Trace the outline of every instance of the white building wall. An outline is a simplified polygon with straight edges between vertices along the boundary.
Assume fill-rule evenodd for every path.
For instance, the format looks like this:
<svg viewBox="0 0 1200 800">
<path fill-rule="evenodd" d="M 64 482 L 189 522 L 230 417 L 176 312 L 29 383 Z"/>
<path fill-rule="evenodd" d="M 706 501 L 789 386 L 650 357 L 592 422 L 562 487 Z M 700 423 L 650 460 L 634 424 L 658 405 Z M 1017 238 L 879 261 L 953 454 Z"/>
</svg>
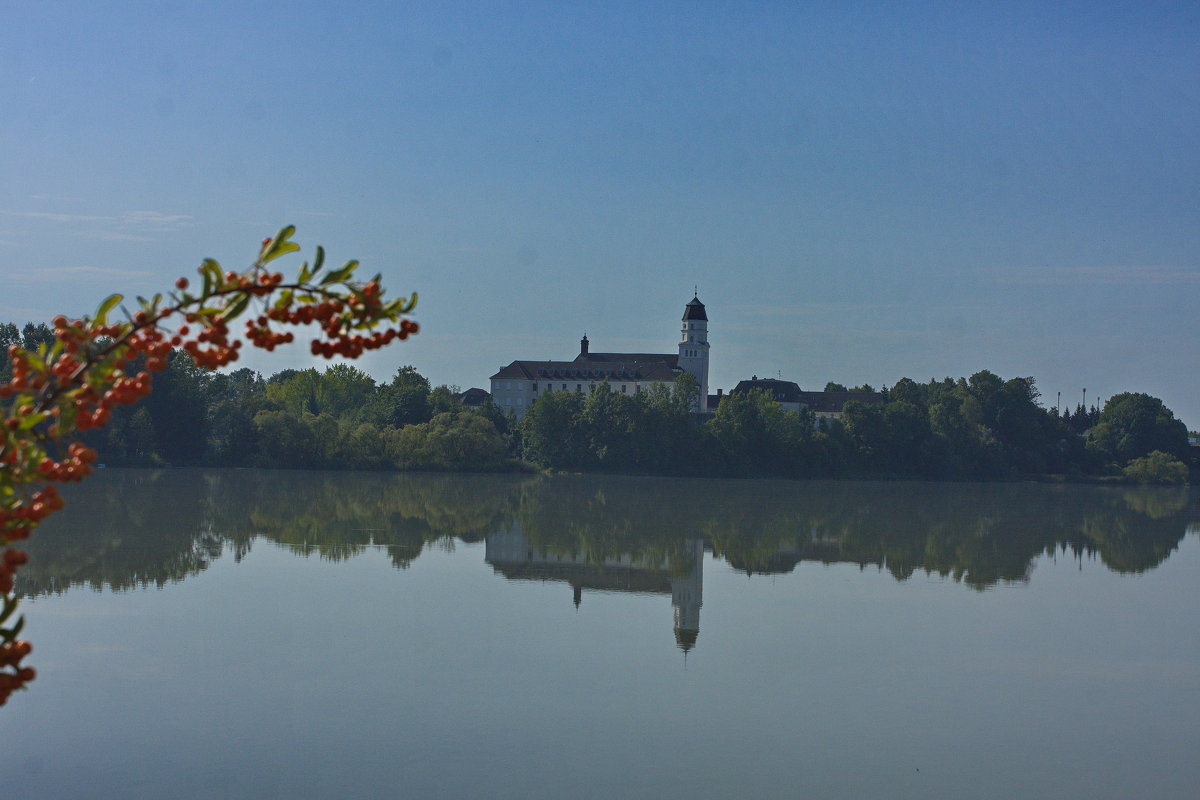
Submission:
<svg viewBox="0 0 1200 800">
<path fill-rule="evenodd" d="M 709 390 L 709 343 L 707 337 L 707 321 L 683 320 L 681 330 L 681 336 L 678 348 L 678 366 L 695 377 L 700 388 L 699 411 L 708 411 L 707 402 Z"/>
<path fill-rule="evenodd" d="M 491 392 L 493 401 L 503 412 L 511 408 L 518 419 L 522 417 L 539 396 L 551 391 L 579 391 L 585 395 L 589 394 L 604 380 L 577 380 L 565 379 L 532 381 L 523 379 L 491 379 Z M 616 394 L 634 395 L 647 390 L 659 381 L 608 381 L 609 390 Z"/>
</svg>

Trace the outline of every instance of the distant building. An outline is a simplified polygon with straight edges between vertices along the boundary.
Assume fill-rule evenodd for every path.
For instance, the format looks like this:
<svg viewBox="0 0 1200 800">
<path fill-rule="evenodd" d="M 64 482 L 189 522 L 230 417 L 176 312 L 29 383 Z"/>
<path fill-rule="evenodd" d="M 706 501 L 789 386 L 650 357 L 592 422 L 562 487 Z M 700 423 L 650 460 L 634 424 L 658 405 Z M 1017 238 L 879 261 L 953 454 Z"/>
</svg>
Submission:
<svg viewBox="0 0 1200 800">
<path fill-rule="evenodd" d="M 581 340 L 579 353 L 572 361 L 514 361 L 491 376 L 491 396 L 501 409 L 512 409 L 519 419 L 541 394 L 553 391 L 579 391 L 586 394 L 603 382 L 615 393 L 636 394 L 655 384 L 670 385 L 676 377 L 686 372 L 695 376 L 700 390 L 698 411 L 708 411 L 709 343 L 707 337 L 708 318 L 704 304 L 696 296 L 685 306 L 677 352 L 670 354 L 642 353 L 592 353 L 586 334 Z"/>
<path fill-rule="evenodd" d="M 457 393 L 453 395 L 454 399 L 463 406 L 476 408 L 484 406 L 490 401 L 490 396 L 488 392 L 479 388 L 472 387 L 463 392 Z"/>
<path fill-rule="evenodd" d="M 730 394 L 743 394 L 755 390 L 766 390 L 786 410 L 799 411 L 803 408 L 810 408 L 817 419 L 841 419 L 845 404 L 850 401 L 856 401 L 866 403 L 882 403 L 886 400 L 881 393 L 874 392 L 824 391 L 802 391 L 795 382 L 753 376 L 752 379 L 740 381 Z"/>
</svg>

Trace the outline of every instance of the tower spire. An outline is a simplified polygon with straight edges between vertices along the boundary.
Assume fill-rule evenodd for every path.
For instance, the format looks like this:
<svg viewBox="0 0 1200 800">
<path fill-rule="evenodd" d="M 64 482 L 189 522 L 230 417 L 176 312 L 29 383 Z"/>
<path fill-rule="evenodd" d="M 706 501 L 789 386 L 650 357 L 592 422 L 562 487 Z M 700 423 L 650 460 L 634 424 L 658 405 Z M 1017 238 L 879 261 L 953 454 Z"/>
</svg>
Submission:
<svg viewBox="0 0 1200 800">
<path fill-rule="evenodd" d="M 685 306 L 681 328 L 681 334 L 678 349 L 678 367 L 696 378 L 699 394 L 694 410 L 701 412 L 707 411 L 709 349 L 708 334 L 708 319 L 704 305 L 696 295 Z"/>
</svg>

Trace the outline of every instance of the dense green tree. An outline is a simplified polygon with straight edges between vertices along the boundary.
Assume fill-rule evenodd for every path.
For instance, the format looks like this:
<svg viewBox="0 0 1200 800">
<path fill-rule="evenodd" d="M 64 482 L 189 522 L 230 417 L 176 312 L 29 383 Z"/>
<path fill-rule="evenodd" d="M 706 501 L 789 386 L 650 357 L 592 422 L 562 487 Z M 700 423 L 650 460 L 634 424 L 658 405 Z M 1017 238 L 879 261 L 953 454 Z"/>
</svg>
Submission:
<svg viewBox="0 0 1200 800">
<path fill-rule="evenodd" d="M 272 377 L 267 383 L 265 390 L 268 401 L 274 406 L 297 416 L 305 413 L 314 414 L 319 413 L 320 407 L 318 401 L 319 386 L 321 379 L 319 373 L 314 367 L 302 370 L 287 370 Z"/>
<path fill-rule="evenodd" d="M 337 426 L 335 441 L 327 444 L 327 465 L 337 468 L 360 469 L 383 469 L 391 466 L 382 432 L 375 425 L 366 422 L 356 423 L 349 421 L 340 421 Z"/>
<path fill-rule="evenodd" d="M 440 413 L 428 422 L 391 430 L 387 438 L 387 454 L 395 466 L 402 469 L 430 469 L 487 470 L 499 468 L 508 456 L 504 439 L 484 416 L 467 410 Z"/>
<path fill-rule="evenodd" d="M 22 346 L 27 350 L 36 351 L 40 345 L 44 345 L 48 347 L 55 342 L 55 338 L 53 330 L 44 323 L 35 324 L 31 322 L 25 325 L 22 329 Z"/>
<path fill-rule="evenodd" d="M 134 463 L 154 463 L 158 461 L 157 451 L 157 441 L 152 418 L 148 410 L 144 407 L 140 407 L 131 415 L 125 434 L 126 445 L 125 450 L 126 458 Z"/>
<path fill-rule="evenodd" d="M 927 409 L 928 403 L 928 388 L 906 377 L 900 380 L 889 391 L 889 400 L 894 401 L 905 402 L 922 409 Z"/>
<path fill-rule="evenodd" d="M 930 471 L 928 457 L 932 432 L 927 411 L 910 402 L 893 400 L 886 404 L 849 402 L 845 406 L 843 419 L 844 427 L 856 446 L 860 467 L 863 471 L 899 474 L 925 474 Z"/>
<path fill-rule="evenodd" d="M 1143 393 L 1123 393 L 1110 397 L 1089 435 L 1088 447 L 1121 465 L 1157 450 L 1183 461 L 1189 458 L 1186 427 L 1159 399 Z"/>
<path fill-rule="evenodd" d="M 379 425 L 400 427 L 429 421 L 431 417 L 430 391 L 430 382 L 409 364 L 399 368 L 390 382 L 379 387 L 375 395 L 366 407 L 365 418 Z"/>
<path fill-rule="evenodd" d="M 431 417 L 439 414 L 456 412 L 461 409 L 461 405 L 455 398 L 456 391 L 447 385 L 441 385 L 431 390 L 428 395 L 429 412 Z"/>
<path fill-rule="evenodd" d="M 589 461 L 601 469 L 624 470 L 643 468 L 641 454 L 643 442 L 639 441 L 638 432 L 643 407 L 630 395 L 613 391 L 608 383 L 598 383 L 588 394 L 582 405 L 580 423 L 589 453 Z"/>
<path fill-rule="evenodd" d="M 298 415 L 285 410 L 262 410 L 253 419 L 259 444 L 258 461 L 261 466 L 276 468 L 315 468 L 323 465 L 323 448 L 314 429 L 315 416 L 308 412 Z"/>
<path fill-rule="evenodd" d="M 153 421 L 157 456 L 168 463 L 197 463 L 203 460 L 209 431 L 207 386 L 211 373 L 195 364 L 193 360 L 181 351 L 175 351 L 169 356 L 167 368 L 155 377 L 155 391 L 142 402 Z"/>
<path fill-rule="evenodd" d="M 316 383 L 316 397 L 317 413 L 343 417 L 358 413 L 370 400 L 376 389 L 375 381 L 363 371 L 349 364 L 334 364 L 327 368 Z"/>
<path fill-rule="evenodd" d="M 581 420 L 583 404 L 582 393 L 559 391 L 542 393 L 529 408 L 518 424 L 521 437 L 522 456 L 533 463 L 552 469 L 576 470 L 582 468 L 589 460 L 589 444 L 586 431 Z"/>
<path fill-rule="evenodd" d="M 270 402 L 293 413 L 331 414 L 338 417 L 358 413 L 372 399 L 375 389 L 374 380 L 357 368 L 346 364 L 330 365 L 322 374 L 313 368 L 291 372 L 281 380 L 274 378 L 266 385 L 266 396 Z"/>
<path fill-rule="evenodd" d="M 254 463 L 259 449 L 254 416 L 266 407 L 266 383 L 260 374 L 247 368 L 242 368 L 227 374 L 217 373 L 212 375 L 208 388 L 209 438 L 205 460 L 210 463 L 237 466 L 248 466 Z"/>
<path fill-rule="evenodd" d="M 804 445 L 812 435 L 811 415 L 803 418 L 796 412 L 784 410 L 767 390 L 757 389 L 749 392 L 732 394 L 723 398 L 708 426 L 721 460 L 729 475 L 777 475 L 798 476 L 805 473 L 803 461 Z"/>
</svg>

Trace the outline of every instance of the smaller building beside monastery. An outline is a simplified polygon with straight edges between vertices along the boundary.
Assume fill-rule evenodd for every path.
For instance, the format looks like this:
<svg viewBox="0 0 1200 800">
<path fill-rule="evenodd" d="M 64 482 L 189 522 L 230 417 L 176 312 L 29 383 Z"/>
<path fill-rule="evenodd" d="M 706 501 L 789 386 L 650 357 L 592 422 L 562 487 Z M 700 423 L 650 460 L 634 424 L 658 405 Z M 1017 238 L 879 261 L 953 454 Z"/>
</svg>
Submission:
<svg viewBox="0 0 1200 800">
<path fill-rule="evenodd" d="M 850 401 L 873 404 L 886 402 L 884 395 L 878 392 L 852 391 L 803 391 L 795 382 L 768 378 L 759 378 L 755 375 L 751 379 L 740 381 L 730 394 L 741 394 L 756 390 L 765 390 L 786 410 L 799 411 L 803 408 L 810 409 L 817 420 L 826 419 L 840 419 L 846 403 Z"/>
</svg>

